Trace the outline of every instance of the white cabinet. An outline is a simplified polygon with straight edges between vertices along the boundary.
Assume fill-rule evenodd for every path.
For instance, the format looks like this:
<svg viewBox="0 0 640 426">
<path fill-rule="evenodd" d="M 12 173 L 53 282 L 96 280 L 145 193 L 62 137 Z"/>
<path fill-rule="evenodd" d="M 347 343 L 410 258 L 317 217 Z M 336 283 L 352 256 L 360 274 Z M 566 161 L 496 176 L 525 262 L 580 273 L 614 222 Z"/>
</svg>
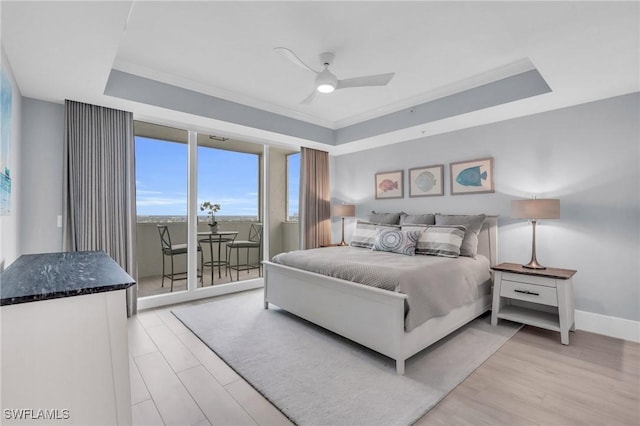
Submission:
<svg viewBox="0 0 640 426">
<path fill-rule="evenodd" d="M 131 425 L 131 413 L 125 289 L 115 291 L 3 306 L 1 310 L 2 328 L 2 424 Z M 33 410 L 20 412 L 7 412 L 7 410 Z"/>
<path fill-rule="evenodd" d="M 26 255 L 22 256 L 0 274 L 2 289 L 0 300 L 1 360 L 0 365 L 1 425 L 132 425 L 130 388 L 126 302 L 126 289 L 134 283 L 133 279 L 103 252 L 72 252 Z"/>
<path fill-rule="evenodd" d="M 521 265 L 509 263 L 503 263 L 493 267 L 496 275 L 494 283 L 492 313 L 492 324 L 497 325 L 498 319 L 505 319 L 560 332 L 562 344 L 569 345 L 569 330 L 575 330 L 573 291 L 572 277 L 577 271 L 568 269 L 550 268 L 539 270 L 525 268 Z"/>
</svg>

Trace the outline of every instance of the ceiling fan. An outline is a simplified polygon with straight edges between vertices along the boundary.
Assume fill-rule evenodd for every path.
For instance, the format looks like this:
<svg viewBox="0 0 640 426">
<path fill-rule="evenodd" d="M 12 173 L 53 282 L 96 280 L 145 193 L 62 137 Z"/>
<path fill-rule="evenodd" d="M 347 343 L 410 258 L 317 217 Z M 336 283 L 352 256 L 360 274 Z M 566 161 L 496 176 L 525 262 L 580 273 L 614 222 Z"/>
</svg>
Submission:
<svg viewBox="0 0 640 426">
<path fill-rule="evenodd" d="M 306 64 L 291 50 L 285 47 L 275 47 L 274 49 L 283 55 L 293 63 L 316 74 L 315 83 L 315 90 L 306 98 L 301 103 L 306 104 L 310 103 L 315 97 L 317 92 L 324 93 L 330 93 L 335 90 L 355 87 L 378 86 L 383 86 L 389 83 L 395 73 L 390 73 L 366 76 L 352 78 L 340 80 L 328 69 L 335 56 L 333 53 L 327 52 L 320 54 L 320 61 L 324 68 L 320 71 L 314 69 Z"/>
</svg>

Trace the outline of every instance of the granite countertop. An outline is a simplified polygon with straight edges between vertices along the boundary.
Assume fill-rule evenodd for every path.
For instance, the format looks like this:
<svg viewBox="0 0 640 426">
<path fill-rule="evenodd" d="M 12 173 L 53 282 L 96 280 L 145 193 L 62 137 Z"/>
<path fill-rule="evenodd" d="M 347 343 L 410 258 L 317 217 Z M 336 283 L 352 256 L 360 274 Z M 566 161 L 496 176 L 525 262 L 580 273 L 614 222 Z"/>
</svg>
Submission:
<svg viewBox="0 0 640 426">
<path fill-rule="evenodd" d="M 96 251 L 36 254 L 21 256 L 0 274 L 0 306 L 89 294 L 125 289 L 135 284 L 134 280 L 112 259 L 104 252 Z"/>
</svg>

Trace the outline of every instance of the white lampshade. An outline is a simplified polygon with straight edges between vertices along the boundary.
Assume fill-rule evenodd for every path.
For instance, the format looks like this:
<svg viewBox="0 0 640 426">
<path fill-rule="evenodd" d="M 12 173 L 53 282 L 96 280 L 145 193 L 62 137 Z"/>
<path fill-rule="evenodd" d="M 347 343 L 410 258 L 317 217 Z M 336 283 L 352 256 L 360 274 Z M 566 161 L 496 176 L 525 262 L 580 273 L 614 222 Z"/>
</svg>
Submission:
<svg viewBox="0 0 640 426">
<path fill-rule="evenodd" d="M 331 205 L 331 215 L 339 217 L 351 217 L 355 216 L 355 205 L 343 204 Z"/>
<path fill-rule="evenodd" d="M 513 200 L 511 203 L 511 217 L 521 219 L 556 219 L 560 218 L 560 201 L 557 199 L 528 199 L 526 200 Z"/>
</svg>

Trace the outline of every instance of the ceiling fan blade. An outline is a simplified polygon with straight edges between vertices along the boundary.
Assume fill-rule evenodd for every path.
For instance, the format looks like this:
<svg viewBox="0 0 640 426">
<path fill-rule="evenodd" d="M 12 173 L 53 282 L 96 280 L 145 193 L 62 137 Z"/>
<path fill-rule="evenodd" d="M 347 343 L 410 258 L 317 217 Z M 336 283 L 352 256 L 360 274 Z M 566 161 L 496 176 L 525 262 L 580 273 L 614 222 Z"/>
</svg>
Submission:
<svg viewBox="0 0 640 426">
<path fill-rule="evenodd" d="M 389 83 L 389 82 L 393 77 L 396 73 L 386 73 L 388 74 L 383 74 L 367 76 L 351 78 L 350 79 L 338 80 L 336 89 L 348 88 L 352 87 L 375 86 L 383 86 Z"/>
<path fill-rule="evenodd" d="M 320 72 L 315 70 L 302 61 L 293 51 L 285 47 L 276 47 L 273 49 L 280 53 L 290 61 L 303 69 L 311 71 L 317 74 Z"/>
<path fill-rule="evenodd" d="M 315 99 L 317 92 L 318 91 L 314 89 L 305 99 L 300 102 L 302 104 L 309 104 Z"/>
</svg>

